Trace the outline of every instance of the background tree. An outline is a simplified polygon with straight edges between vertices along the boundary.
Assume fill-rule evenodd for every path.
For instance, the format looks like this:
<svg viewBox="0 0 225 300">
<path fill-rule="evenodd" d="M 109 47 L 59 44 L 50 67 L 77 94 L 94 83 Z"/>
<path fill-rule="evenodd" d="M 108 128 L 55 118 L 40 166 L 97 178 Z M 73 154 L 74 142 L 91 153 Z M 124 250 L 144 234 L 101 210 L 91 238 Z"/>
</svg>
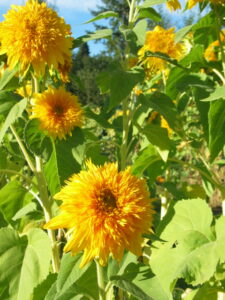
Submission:
<svg viewBox="0 0 225 300">
<path fill-rule="evenodd" d="M 87 43 L 84 43 L 79 49 L 77 53 L 74 54 L 73 59 L 73 64 L 71 72 L 71 79 L 69 84 L 68 82 L 68 89 L 76 94 L 84 105 L 88 104 L 91 105 L 98 105 L 102 106 L 105 100 L 106 96 L 104 95 L 99 95 L 99 89 L 96 82 L 96 78 L 98 74 L 106 69 L 108 65 L 112 60 L 108 55 L 108 57 L 103 54 L 98 55 L 93 57 L 90 56 L 89 48 Z"/>
</svg>

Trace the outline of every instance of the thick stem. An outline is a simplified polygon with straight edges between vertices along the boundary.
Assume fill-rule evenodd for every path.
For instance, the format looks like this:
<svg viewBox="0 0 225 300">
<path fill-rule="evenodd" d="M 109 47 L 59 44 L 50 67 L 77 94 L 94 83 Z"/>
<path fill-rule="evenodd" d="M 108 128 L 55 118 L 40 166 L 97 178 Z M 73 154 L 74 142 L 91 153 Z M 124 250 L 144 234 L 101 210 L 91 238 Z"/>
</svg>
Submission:
<svg viewBox="0 0 225 300">
<path fill-rule="evenodd" d="M 39 187 L 31 180 L 26 176 L 16 171 L 8 169 L 0 169 L 0 173 L 6 174 L 10 174 L 22 177 L 27 183 L 28 184 L 30 184 L 37 188 Z"/>
<path fill-rule="evenodd" d="M 39 194 L 40 192 L 40 198 L 43 205 L 43 209 L 46 222 L 50 221 L 52 217 L 52 209 L 51 204 L 49 198 L 48 190 L 45 178 L 42 169 L 42 159 L 38 156 L 35 157 L 36 161 L 36 168 L 35 172 L 38 184 Z M 48 229 L 47 232 L 52 244 L 52 261 L 53 269 L 54 273 L 59 271 L 60 263 L 59 251 L 56 238 L 55 231 L 51 229 Z M 38 93 L 39 91 L 39 82 L 37 77 L 33 76 L 33 92 Z"/>
<path fill-rule="evenodd" d="M 42 170 L 42 161 L 40 157 L 36 156 L 36 177 L 37 179 L 39 192 L 41 201 L 42 201 L 44 214 L 46 222 L 48 222 L 52 217 L 51 205 L 49 199 L 47 187 L 45 179 Z M 49 229 L 47 230 L 52 246 L 52 259 L 53 269 L 54 273 L 59 271 L 60 263 L 59 252 L 56 238 L 54 230 Z"/>
<path fill-rule="evenodd" d="M 136 6 L 136 0 L 132 0 L 130 5 L 129 18 L 129 24 L 133 22 L 133 19 Z"/>
<path fill-rule="evenodd" d="M 99 300 L 106 300 L 105 286 L 104 277 L 103 268 L 100 264 L 98 260 L 95 260 L 96 263 L 97 277 L 99 292 Z"/>
<path fill-rule="evenodd" d="M 127 145 L 128 141 L 129 125 L 129 116 L 127 111 L 128 109 L 128 98 L 125 98 L 123 101 L 123 131 L 122 142 L 120 154 L 121 154 L 121 170 L 123 170 L 126 168 L 127 160 Z"/>
<path fill-rule="evenodd" d="M 217 34 L 220 48 L 221 54 L 222 63 L 223 69 L 223 75 L 225 78 L 225 55 L 223 47 L 223 43 L 221 39 L 221 17 L 219 12 L 218 9 L 217 5 L 215 3 L 214 8 L 214 10 L 216 14 L 216 22 Z M 224 85 L 224 82 L 223 83 Z"/>
<path fill-rule="evenodd" d="M 25 146 L 23 144 L 13 125 L 10 125 L 10 128 L 17 141 L 22 152 L 31 170 L 31 171 L 35 172 L 35 168 L 32 161 L 31 160 L 28 153 L 27 152 Z"/>
</svg>

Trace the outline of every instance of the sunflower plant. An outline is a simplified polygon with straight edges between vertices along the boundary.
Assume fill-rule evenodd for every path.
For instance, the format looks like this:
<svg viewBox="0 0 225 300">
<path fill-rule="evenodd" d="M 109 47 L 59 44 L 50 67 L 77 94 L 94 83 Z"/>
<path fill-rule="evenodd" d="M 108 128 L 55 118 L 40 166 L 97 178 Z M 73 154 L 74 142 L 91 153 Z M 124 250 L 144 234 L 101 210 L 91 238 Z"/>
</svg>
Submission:
<svg viewBox="0 0 225 300">
<path fill-rule="evenodd" d="M 100 14 L 88 22 L 95 22 L 104 18 L 117 18 L 125 47 L 119 60 L 112 60 L 107 69 L 95 78 L 99 88 L 99 94 L 106 94 L 104 106 L 82 105 L 77 95 L 68 90 L 73 59 L 73 49 L 90 40 L 99 39 L 113 39 L 113 32 L 110 28 L 73 39 L 69 25 L 49 6 L 36 0 L 28 0 L 22 5 L 12 5 L 0 25 L 0 299 L 16 300 L 114 300 L 172 300 L 225 299 L 225 187 L 224 183 L 225 147 L 225 81 L 224 22 L 225 10 L 224 1 L 188 1 L 185 5 L 186 10 L 198 5 L 204 16 L 195 23 L 178 30 L 157 25 L 153 28 L 149 27 L 149 19 L 162 24 L 162 18 L 155 7 L 156 0 L 126 0 L 129 7 L 128 23 L 124 24 L 119 15 L 111 11 Z M 177 1 L 157 1 L 172 10 L 181 9 L 181 4 Z"/>
</svg>

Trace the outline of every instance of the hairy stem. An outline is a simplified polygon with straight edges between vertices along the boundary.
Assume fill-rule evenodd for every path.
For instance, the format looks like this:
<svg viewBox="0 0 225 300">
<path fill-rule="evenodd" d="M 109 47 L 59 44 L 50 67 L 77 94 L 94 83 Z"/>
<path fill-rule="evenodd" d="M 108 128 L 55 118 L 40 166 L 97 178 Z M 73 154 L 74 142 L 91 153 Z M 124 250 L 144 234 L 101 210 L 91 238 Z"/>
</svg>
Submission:
<svg viewBox="0 0 225 300">
<path fill-rule="evenodd" d="M 24 157 L 28 164 L 31 170 L 31 171 L 35 172 L 35 168 L 32 161 L 31 160 L 29 154 L 28 154 L 26 149 L 24 145 L 16 131 L 13 125 L 10 125 L 10 128 L 14 136 L 15 137 L 18 144 L 24 156 Z"/>
<path fill-rule="evenodd" d="M 128 142 L 129 124 L 128 106 L 128 98 L 125 98 L 123 101 L 123 129 L 122 142 L 120 154 L 121 154 L 121 170 L 123 170 L 126 168 L 127 160 L 127 146 Z"/>
<path fill-rule="evenodd" d="M 45 218 L 45 221 L 48 222 L 52 217 L 52 208 L 49 197 L 47 185 L 43 172 L 42 164 L 42 160 L 41 157 L 37 156 L 35 157 L 36 163 L 36 167 L 35 172 L 37 180 L 40 197 L 41 200 Z M 48 229 L 47 232 L 52 244 L 52 259 L 53 271 L 58 273 L 60 265 L 60 260 L 58 247 L 56 237 L 55 231 L 51 229 Z M 33 88 L 34 88 L 33 92 L 38 93 L 39 91 L 39 82 L 37 77 L 33 76 Z"/>
<path fill-rule="evenodd" d="M 97 273 L 97 277 L 99 292 L 99 300 L 106 300 L 105 286 L 104 277 L 103 268 L 100 264 L 98 260 L 95 260 L 96 264 Z"/>
<path fill-rule="evenodd" d="M 221 20 L 220 11 L 219 13 L 218 8 L 216 4 L 214 5 L 214 9 L 216 16 L 216 26 L 218 39 L 221 53 L 222 64 L 223 68 L 223 75 L 225 78 L 225 55 L 223 47 L 223 43 L 221 39 L 221 28 L 222 28 L 221 24 Z M 223 83 L 224 85 L 224 82 Z"/>
</svg>

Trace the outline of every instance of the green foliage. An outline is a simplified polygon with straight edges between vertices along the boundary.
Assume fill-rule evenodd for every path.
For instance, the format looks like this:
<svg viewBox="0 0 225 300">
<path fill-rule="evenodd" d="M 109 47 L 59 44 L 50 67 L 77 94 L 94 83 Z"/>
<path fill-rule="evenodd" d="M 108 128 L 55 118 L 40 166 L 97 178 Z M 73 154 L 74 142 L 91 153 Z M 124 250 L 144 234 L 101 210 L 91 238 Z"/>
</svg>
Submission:
<svg viewBox="0 0 225 300">
<path fill-rule="evenodd" d="M 60 272 L 57 279 L 56 283 L 52 286 L 45 298 L 45 300 L 70 300 L 74 297 L 78 295 L 83 295 L 89 297 L 92 299 L 98 299 L 98 293 L 95 262 L 88 265 L 81 269 L 79 269 L 79 265 L 81 262 L 81 255 L 71 256 L 71 254 L 67 254 L 63 256 L 61 264 Z"/>
<path fill-rule="evenodd" d="M 13 217 L 20 209 L 31 201 L 30 196 L 32 197 L 32 195 L 28 194 L 28 191 L 22 186 L 20 182 L 13 180 L 15 181 L 11 181 L 4 186 L 0 191 L 0 209 L 3 214 L 5 219 L 9 222 L 11 222 Z"/>
<path fill-rule="evenodd" d="M 134 68 L 128 71 L 124 71 L 121 67 L 122 66 L 113 64 L 109 69 L 108 72 L 104 72 L 99 75 L 97 79 L 98 84 L 102 93 L 110 92 L 110 102 L 109 109 L 110 109 L 118 105 L 124 98 L 128 97 L 128 96 L 137 83 L 142 81 L 144 78 L 144 73 L 142 69 L 140 68 Z M 118 90 L 118 86 L 120 87 Z"/>
<path fill-rule="evenodd" d="M 23 115 L 22 114 L 26 108 L 27 103 L 27 99 L 25 97 L 24 99 L 14 105 L 9 112 L 3 125 L 1 129 L 0 136 L 0 142 L 2 141 L 6 132 L 10 126 L 11 125 L 19 118 Z"/>
<path fill-rule="evenodd" d="M 31 297 L 34 287 L 38 285 L 47 276 L 49 269 L 51 254 L 51 249 L 50 242 L 46 234 L 42 230 L 38 229 L 30 230 L 27 234 L 20 237 L 17 232 L 9 228 L 2 228 L 0 231 L 1 244 L 0 249 L 0 286 L 4 285 L 4 289 L 0 291 L 10 299 L 27 300 Z"/>
<path fill-rule="evenodd" d="M 186 26 L 175 32 L 175 43 L 182 43 L 184 49 L 182 58 L 178 61 L 169 53 L 170 45 L 166 45 L 167 40 L 160 41 L 160 51 L 149 51 L 145 53 L 145 60 L 163 60 L 166 66 L 164 70 L 146 70 L 145 63 L 138 58 L 138 52 L 146 42 L 146 31 L 158 24 L 166 24 L 166 18 L 155 5 L 166 4 L 166 0 L 125 1 L 115 0 L 102 0 L 101 4 L 93 13 L 93 18 L 85 23 L 96 22 L 107 19 L 107 26 L 95 25 L 96 31 L 73 40 L 73 63 L 70 75 L 70 81 L 65 84 L 66 89 L 79 97 L 85 118 L 82 128 L 75 128 L 63 140 L 50 138 L 47 131 L 43 131 L 39 120 L 31 118 L 31 107 L 34 103 L 33 96 L 21 99 L 16 90 L 31 80 L 32 92 L 43 92 L 49 86 L 59 87 L 62 83 L 57 70 L 50 70 L 46 64 L 45 76 L 34 76 L 32 68 L 28 69 L 25 77 L 21 77 L 19 66 L 12 70 L 4 68 L 7 56 L 1 54 L 0 99 L 0 299 L 16 300 L 100 300 L 99 284 L 107 299 L 146 300 L 216 300 L 219 292 L 225 292 L 225 222 L 224 201 L 225 197 L 224 178 L 225 113 L 224 88 L 225 58 L 224 51 L 224 6 L 208 6 L 204 15 L 194 24 Z M 85 160 L 90 160 L 97 166 L 116 161 L 121 172 L 129 165 L 133 175 L 143 179 L 149 189 L 154 211 L 152 231 L 143 233 L 142 255 L 138 257 L 128 251 L 129 247 L 136 253 L 135 240 L 130 241 L 128 233 L 124 232 L 124 242 L 127 248 L 120 262 L 109 256 L 107 265 L 102 268 L 102 278 L 98 277 L 100 272 L 93 260 L 80 269 L 83 252 L 93 245 L 91 239 L 88 245 L 82 235 L 76 248 L 83 250 L 76 254 L 63 254 L 63 246 L 79 232 L 79 227 L 42 231 L 43 225 L 58 214 L 58 203 L 54 197 L 69 178 L 85 169 Z M 87 41 L 104 39 L 106 53 L 91 57 Z M 108 239 L 116 239 L 117 221 L 115 217 L 114 235 L 104 219 L 98 230 L 108 231 L 108 236 L 98 243 L 109 248 Z M 75 207 L 72 198 L 66 200 L 71 206 L 71 221 Z M 92 225 L 92 217 L 86 221 L 88 232 Z M 98 217 L 101 211 L 98 198 L 96 202 Z M 95 248 L 96 260 L 101 256 L 100 250 Z M 206 50 L 212 50 L 212 58 L 206 55 Z M 125 228 L 129 226 L 122 218 L 121 222 Z M 92 205 L 86 217 L 95 210 Z M 206 3 L 200 3 L 200 10 L 204 9 Z M 105 185 L 101 181 L 99 193 Z M 219 38 L 214 47 L 209 45 Z M 85 196 L 83 204 L 90 200 Z M 54 109 L 51 117 L 59 111 Z M 148 42 L 156 43 L 157 39 Z M 121 218 L 119 210 L 117 218 Z M 119 191 L 112 191 L 117 195 Z"/>
</svg>

